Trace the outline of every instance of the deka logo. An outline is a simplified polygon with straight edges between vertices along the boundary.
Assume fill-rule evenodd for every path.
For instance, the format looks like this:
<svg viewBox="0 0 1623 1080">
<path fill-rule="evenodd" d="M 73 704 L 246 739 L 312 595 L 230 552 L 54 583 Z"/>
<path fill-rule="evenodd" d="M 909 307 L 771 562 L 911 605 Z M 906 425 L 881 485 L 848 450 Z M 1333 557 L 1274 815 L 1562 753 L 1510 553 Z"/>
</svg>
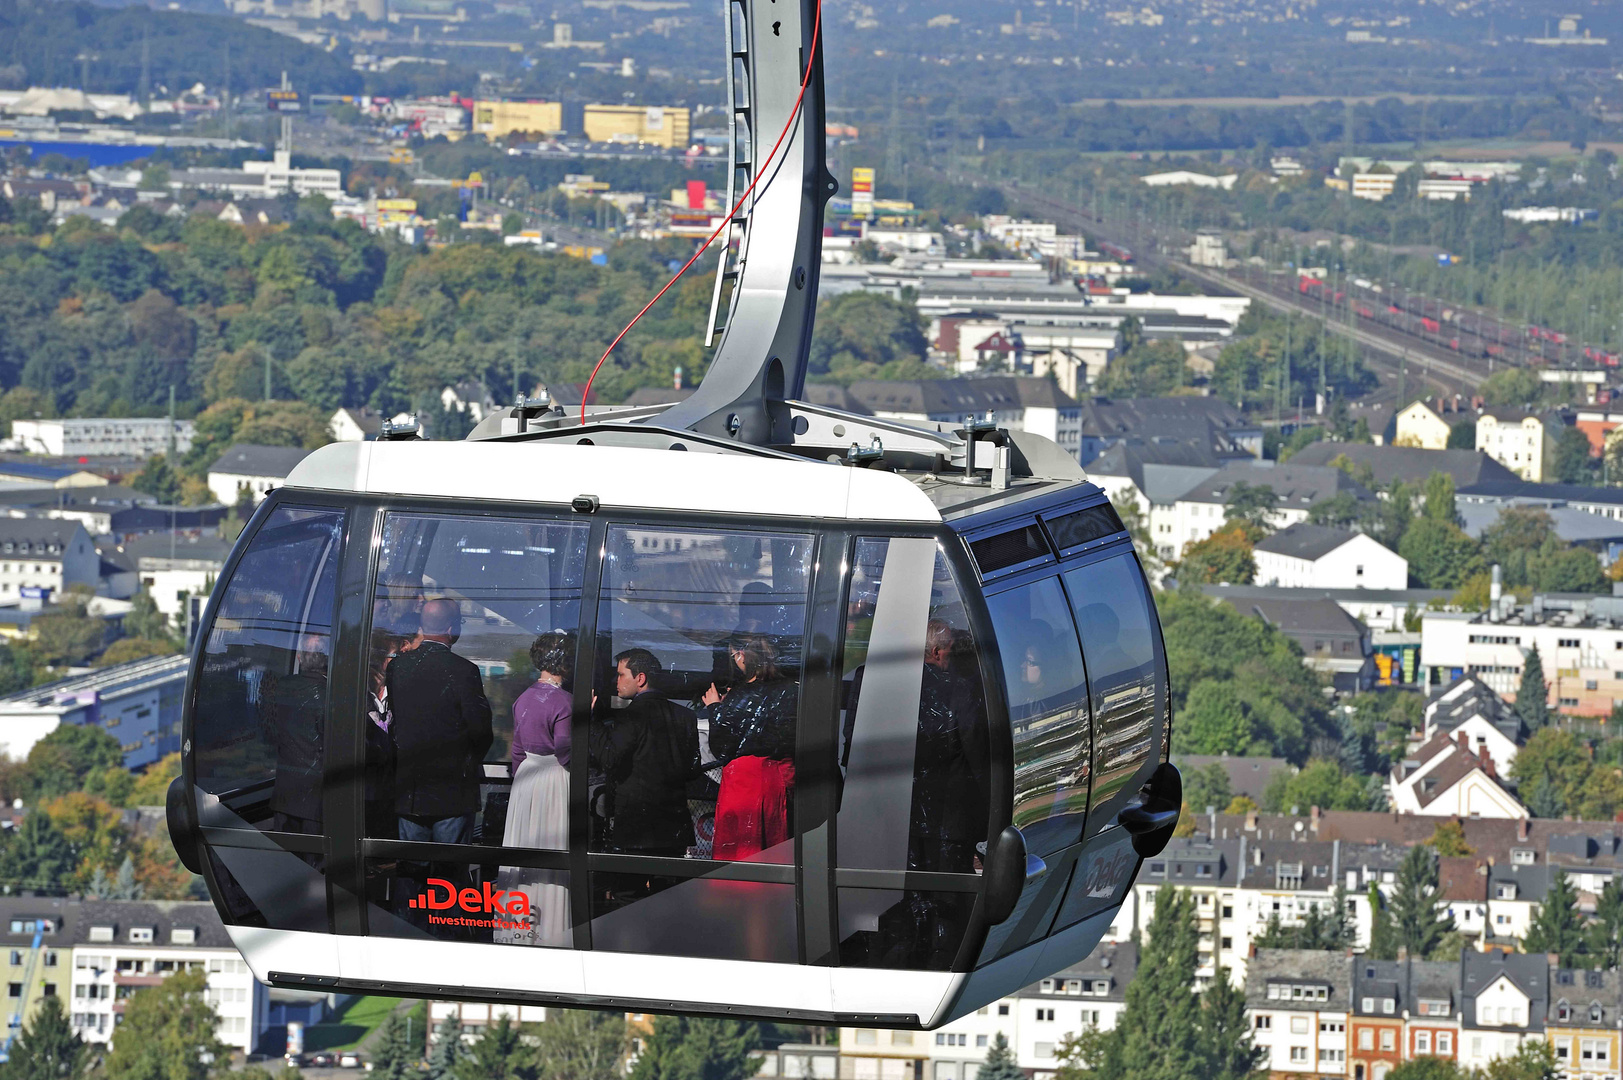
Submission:
<svg viewBox="0 0 1623 1080">
<path fill-rule="evenodd" d="M 494 891 L 489 882 L 483 882 L 482 890 L 469 887 L 460 890 L 449 880 L 429 878 L 427 882 L 427 890 L 408 902 L 409 908 L 445 911 L 455 907 L 472 914 L 495 914 L 518 917 L 530 914 L 529 898 L 521 891 Z M 444 895 L 440 896 L 436 890 L 444 890 Z"/>
</svg>

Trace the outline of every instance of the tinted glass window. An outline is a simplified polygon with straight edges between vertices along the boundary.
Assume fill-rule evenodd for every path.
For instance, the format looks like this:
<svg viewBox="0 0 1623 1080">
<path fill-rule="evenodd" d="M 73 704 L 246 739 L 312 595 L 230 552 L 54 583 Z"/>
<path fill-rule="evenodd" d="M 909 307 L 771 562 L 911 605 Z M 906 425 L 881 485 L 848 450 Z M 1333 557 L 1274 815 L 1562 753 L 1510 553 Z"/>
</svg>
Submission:
<svg viewBox="0 0 1623 1080">
<path fill-rule="evenodd" d="M 977 652 L 959 589 L 936 542 L 925 538 L 858 539 L 847 603 L 841 764 L 844 776 L 838 823 L 840 867 L 975 874 L 977 844 L 985 840 L 988 828 L 989 757 L 985 697 Z M 847 965 L 945 969 L 957 953 L 973 894 L 853 889 L 840 892 L 841 962 Z"/>
<path fill-rule="evenodd" d="M 572 521 L 394 514 L 384 524 L 370 635 L 365 835 L 385 840 L 458 845 L 474 844 L 557 852 L 568 848 L 574 669 L 588 525 Z M 563 871 L 412 857 L 372 864 L 368 875 L 372 933 L 554 946 L 572 945 L 570 898 Z M 458 906 L 469 887 L 481 893 L 477 913 Z M 459 899 L 448 909 L 438 905 L 454 891 Z"/>
<path fill-rule="evenodd" d="M 210 857 L 219 898 L 230 922 L 323 932 L 328 928 L 324 865 L 322 784 L 335 592 L 344 518 L 341 512 L 284 508 L 274 511 L 255 536 L 220 595 L 217 611 L 204 641 L 196 690 L 193 734 L 199 817 L 202 825 L 227 830 L 254 829 L 296 834 L 275 847 L 231 845 L 228 839 L 213 844 Z"/>
<path fill-rule="evenodd" d="M 204 826 L 321 833 L 321 784 L 335 592 L 343 519 L 341 511 L 275 510 L 255 536 L 223 592 L 204 646 L 196 693 L 194 738 L 197 784 L 210 797 L 201 803 Z"/>
<path fill-rule="evenodd" d="M 1115 508 L 1107 502 L 1077 512 L 1046 520 L 1056 544 L 1062 551 L 1077 547 L 1124 531 L 1124 526 Z"/>
<path fill-rule="evenodd" d="M 705 872 L 703 860 L 793 863 L 795 748 L 813 539 L 810 535 L 717 531 L 700 527 L 616 525 L 608 530 L 597 627 L 598 651 L 594 708 L 587 743 L 591 781 L 589 830 L 593 852 L 693 860 L 693 876 Z M 592 874 L 593 946 L 600 949 L 794 961 L 796 954 L 793 886 L 695 879 L 676 867 L 671 874 L 605 870 Z"/>
<path fill-rule="evenodd" d="M 1125 551 L 1110 558 L 1065 572 L 1065 581 L 1074 609 L 1086 657 L 1095 725 L 1095 778 L 1091 803 L 1108 811 L 1093 817 L 1095 828 L 1111 824 L 1115 807 L 1141 769 L 1147 769 L 1155 756 L 1157 724 L 1164 713 L 1167 691 L 1156 620 L 1144 575 L 1133 553 Z"/>
<path fill-rule="evenodd" d="M 987 598 L 996 633 L 1008 691 L 1014 750 L 1014 824 L 1024 832 L 1029 852 L 1047 855 L 1081 839 L 1088 798 L 1091 746 L 1087 696 L 1082 658 L 1068 605 L 1058 578 L 1051 576 Z"/>
<path fill-rule="evenodd" d="M 971 550 L 983 574 L 989 573 L 1027 561 L 1040 558 L 1049 554 L 1048 544 L 1039 527 L 1034 523 L 1017 529 L 981 538 L 971 543 Z"/>
</svg>

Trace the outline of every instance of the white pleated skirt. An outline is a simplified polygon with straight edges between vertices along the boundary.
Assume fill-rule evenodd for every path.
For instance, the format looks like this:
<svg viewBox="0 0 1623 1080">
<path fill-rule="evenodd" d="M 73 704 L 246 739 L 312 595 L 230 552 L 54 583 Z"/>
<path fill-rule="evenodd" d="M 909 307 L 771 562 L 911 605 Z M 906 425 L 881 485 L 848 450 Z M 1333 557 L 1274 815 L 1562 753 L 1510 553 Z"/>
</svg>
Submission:
<svg viewBox="0 0 1623 1080">
<path fill-rule="evenodd" d="M 504 847 L 566 851 L 568 847 L 568 814 L 570 779 L 569 771 L 554 756 L 530 754 L 524 759 L 513 779 L 503 839 Z M 560 947 L 573 946 L 567 878 L 564 872 L 533 868 L 503 867 L 498 878 L 498 888 L 510 892 L 522 892 L 529 900 L 530 914 L 513 920 L 525 925 L 518 929 L 497 929 L 494 934 L 495 943 Z"/>
</svg>

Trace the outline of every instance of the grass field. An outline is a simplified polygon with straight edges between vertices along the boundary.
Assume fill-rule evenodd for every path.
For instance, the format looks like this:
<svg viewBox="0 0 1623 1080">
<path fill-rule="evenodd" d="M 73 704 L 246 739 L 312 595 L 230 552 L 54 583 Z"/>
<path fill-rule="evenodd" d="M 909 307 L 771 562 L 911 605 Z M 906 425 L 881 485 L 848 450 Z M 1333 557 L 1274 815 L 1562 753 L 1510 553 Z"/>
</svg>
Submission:
<svg viewBox="0 0 1623 1080">
<path fill-rule="evenodd" d="M 305 1048 L 307 1052 L 348 1049 L 353 1048 L 380 1024 L 399 1003 L 400 998 L 367 996 L 354 999 L 329 1021 L 306 1029 Z"/>
</svg>

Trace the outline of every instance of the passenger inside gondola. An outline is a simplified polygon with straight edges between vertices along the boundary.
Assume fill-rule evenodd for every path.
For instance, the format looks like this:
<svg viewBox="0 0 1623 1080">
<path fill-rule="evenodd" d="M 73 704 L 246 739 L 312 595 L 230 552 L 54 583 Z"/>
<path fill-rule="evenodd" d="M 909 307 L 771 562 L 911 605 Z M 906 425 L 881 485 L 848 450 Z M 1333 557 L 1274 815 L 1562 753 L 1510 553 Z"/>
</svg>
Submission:
<svg viewBox="0 0 1623 1080">
<path fill-rule="evenodd" d="M 697 774 L 699 763 L 698 727 L 694 712 L 671 701 L 653 685 L 664 670 L 658 658 L 646 648 L 631 648 L 616 655 L 616 696 L 627 703 L 592 728 L 591 753 L 594 766 L 604 772 L 611 809 L 608 845 L 618 853 L 680 858 L 695 844 L 695 836 L 686 794 L 688 782 Z"/>
<path fill-rule="evenodd" d="M 732 689 L 724 694 L 714 685 L 704 694 L 698 716 L 709 725 L 709 749 L 717 761 L 724 761 L 717 804 L 713 858 L 720 860 L 746 860 L 788 840 L 792 834 L 790 810 L 795 771 L 793 760 L 798 686 L 781 675 L 772 636 L 757 632 L 735 633 L 729 645 L 729 655 L 737 672 Z"/>
<path fill-rule="evenodd" d="M 322 828 L 321 786 L 328 663 L 328 636 L 323 633 L 309 633 L 300 638 L 293 671 L 285 675 L 271 675 L 266 701 L 270 709 L 277 756 L 275 782 L 272 796 L 273 828 L 279 831 L 320 835 Z"/>
</svg>

